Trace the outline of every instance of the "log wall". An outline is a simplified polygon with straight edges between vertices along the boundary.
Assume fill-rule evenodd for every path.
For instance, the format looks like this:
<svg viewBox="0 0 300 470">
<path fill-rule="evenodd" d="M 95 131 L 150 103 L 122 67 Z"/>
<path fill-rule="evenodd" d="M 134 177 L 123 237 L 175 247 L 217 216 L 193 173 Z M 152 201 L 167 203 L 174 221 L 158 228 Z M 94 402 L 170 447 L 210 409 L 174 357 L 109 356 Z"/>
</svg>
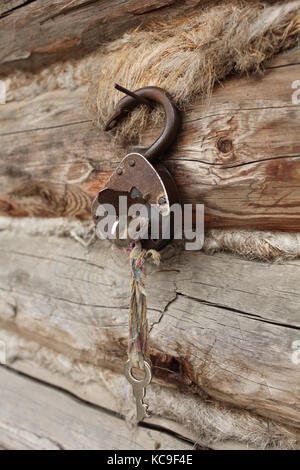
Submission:
<svg viewBox="0 0 300 470">
<path fill-rule="evenodd" d="M 299 295 L 300 261 L 291 259 L 280 265 L 247 260 L 228 254 L 187 253 L 173 246 L 165 252 L 160 268 L 148 267 L 147 287 L 149 310 L 151 358 L 154 368 L 154 380 L 148 392 L 153 411 L 152 418 L 137 428 L 128 427 L 134 412 L 129 387 L 122 375 L 122 365 L 126 358 L 129 270 L 127 255 L 99 241 L 87 247 L 70 237 L 62 237 L 55 228 L 75 220 L 89 220 L 91 200 L 107 180 L 126 150 L 112 146 L 110 138 L 94 126 L 85 106 L 88 90 L 87 78 L 79 72 L 94 59 L 97 72 L 97 53 L 104 41 L 111 41 L 133 27 L 157 19 L 176 16 L 204 2 L 145 1 L 77 2 L 24 1 L 2 2 L 0 9 L 0 78 L 7 86 L 7 101 L 0 108 L 0 344 L 5 350 L 6 368 L 0 368 L 0 398 L 7 405 L 0 410 L 0 448 L 183 448 L 299 447 L 300 407 L 300 378 L 297 345 L 300 339 Z M 205 202 L 207 228 L 237 228 L 300 231 L 300 173 L 299 104 L 292 101 L 293 83 L 300 78 L 300 49 L 296 48 L 279 55 L 269 64 L 263 77 L 233 77 L 216 87 L 209 101 L 197 100 L 187 107 L 177 145 L 170 152 L 167 163 L 179 186 L 183 202 Z M 151 127 L 140 138 L 145 145 L 152 142 L 159 129 Z M 54 230 L 48 230 L 46 221 L 52 217 Z"/>
<path fill-rule="evenodd" d="M 171 170 L 180 189 L 182 201 L 188 203 L 201 200 L 206 206 L 206 228 L 240 227 L 244 228 L 299 231 L 299 163 L 300 147 L 298 123 L 300 118 L 298 105 L 292 101 L 293 90 L 292 85 L 300 74 L 299 49 L 294 49 L 275 60 L 269 67 L 263 79 L 247 78 L 233 78 L 217 88 L 208 102 L 196 102 L 185 111 L 183 128 L 177 143 L 166 163 Z M 0 170 L 1 191 L 0 198 L 0 214 L 15 216 L 74 216 L 80 218 L 90 218 L 90 201 L 103 186 L 125 152 L 121 149 L 113 147 L 108 137 L 94 127 L 85 106 L 87 95 L 87 85 L 67 83 L 63 89 L 47 90 L 51 86 L 50 77 L 48 86 L 36 93 L 36 80 L 22 85 L 22 80 L 16 81 L 12 94 L 17 95 L 2 106 L 0 115 L 2 156 Z M 152 128 L 141 138 L 145 145 L 152 142 L 159 129 Z"/>
</svg>

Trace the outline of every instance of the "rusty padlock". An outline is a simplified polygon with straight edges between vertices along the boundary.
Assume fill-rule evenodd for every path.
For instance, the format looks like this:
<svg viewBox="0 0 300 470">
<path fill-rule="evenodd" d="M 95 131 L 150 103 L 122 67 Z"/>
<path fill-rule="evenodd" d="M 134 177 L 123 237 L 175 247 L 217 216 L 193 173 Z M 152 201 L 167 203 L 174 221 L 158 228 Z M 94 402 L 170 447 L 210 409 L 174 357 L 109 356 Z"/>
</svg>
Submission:
<svg viewBox="0 0 300 470">
<path fill-rule="evenodd" d="M 140 103 L 150 105 L 154 102 L 162 105 L 165 113 L 165 126 L 160 136 L 143 154 L 134 152 L 125 156 L 103 189 L 99 192 L 92 205 L 92 212 L 95 223 L 99 223 L 99 206 L 110 204 L 114 206 L 118 218 L 119 216 L 119 196 L 127 196 L 127 211 L 132 204 L 139 203 L 146 207 L 149 223 L 146 228 L 146 237 L 141 240 L 143 248 L 161 250 L 173 237 L 172 217 L 170 217 L 170 208 L 172 204 L 180 201 L 176 185 L 169 171 L 161 162 L 164 158 L 168 148 L 176 139 L 180 123 L 180 114 L 177 108 L 166 91 L 158 87 L 150 86 L 139 89 L 134 92 L 127 90 L 119 85 L 115 87 L 128 95 L 120 100 L 113 115 L 106 124 L 105 131 L 110 130 L 116 126 L 119 121 Z M 157 211 L 159 223 L 159 230 L 157 238 L 151 238 L 151 227 L 150 216 L 151 208 Z M 168 217 L 170 237 L 166 238 L 163 232 L 163 220 Z"/>
</svg>

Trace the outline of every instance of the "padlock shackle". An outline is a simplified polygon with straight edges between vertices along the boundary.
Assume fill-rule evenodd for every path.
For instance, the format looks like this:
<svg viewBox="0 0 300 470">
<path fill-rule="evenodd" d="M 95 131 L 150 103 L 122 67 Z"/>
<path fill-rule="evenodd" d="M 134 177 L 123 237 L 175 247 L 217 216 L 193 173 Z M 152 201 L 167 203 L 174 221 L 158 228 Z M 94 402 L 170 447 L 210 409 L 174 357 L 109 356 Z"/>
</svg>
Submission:
<svg viewBox="0 0 300 470">
<path fill-rule="evenodd" d="M 152 164 L 156 161 L 164 158 L 167 150 L 176 139 L 180 122 L 180 114 L 178 109 L 167 92 L 161 88 L 153 86 L 141 88 L 131 93 L 131 96 L 126 96 L 119 101 L 113 114 L 106 124 L 105 129 L 107 131 L 115 127 L 120 119 L 121 119 L 134 109 L 139 103 L 147 104 L 153 102 L 162 105 L 165 113 L 165 125 L 162 132 L 158 138 L 143 154 Z"/>
</svg>

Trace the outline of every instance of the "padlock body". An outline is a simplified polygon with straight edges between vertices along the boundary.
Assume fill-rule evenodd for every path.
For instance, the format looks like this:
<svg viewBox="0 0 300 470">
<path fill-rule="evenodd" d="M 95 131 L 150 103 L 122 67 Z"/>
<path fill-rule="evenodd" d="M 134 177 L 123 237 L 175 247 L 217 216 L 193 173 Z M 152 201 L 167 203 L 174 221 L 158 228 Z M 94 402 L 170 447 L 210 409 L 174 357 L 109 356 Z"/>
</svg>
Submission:
<svg viewBox="0 0 300 470">
<path fill-rule="evenodd" d="M 137 153 L 131 153 L 124 158 L 105 186 L 98 194 L 93 203 L 92 212 L 95 223 L 99 223 L 99 206 L 103 207 L 108 204 L 114 206 L 117 218 L 121 216 L 120 211 L 120 196 L 126 196 L 127 206 L 127 214 L 132 205 L 137 203 L 143 205 L 148 215 L 148 225 L 147 229 L 145 228 L 144 235 L 141 239 L 142 244 L 145 249 L 153 249 L 160 250 L 170 242 L 174 235 L 173 218 L 170 209 L 173 204 L 179 202 L 179 196 L 175 182 L 167 168 L 161 163 L 155 169 L 145 157 Z M 156 212 L 156 224 L 158 219 L 159 228 L 157 238 L 151 238 L 151 211 Z M 165 233 L 169 232 L 167 239 L 162 232 L 163 227 L 168 228 L 168 224 L 170 224 L 169 230 L 165 230 Z M 125 243 L 131 241 L 126 239 Z M 121 244 L 124 244 L 123 239 Z"/>
</svg>

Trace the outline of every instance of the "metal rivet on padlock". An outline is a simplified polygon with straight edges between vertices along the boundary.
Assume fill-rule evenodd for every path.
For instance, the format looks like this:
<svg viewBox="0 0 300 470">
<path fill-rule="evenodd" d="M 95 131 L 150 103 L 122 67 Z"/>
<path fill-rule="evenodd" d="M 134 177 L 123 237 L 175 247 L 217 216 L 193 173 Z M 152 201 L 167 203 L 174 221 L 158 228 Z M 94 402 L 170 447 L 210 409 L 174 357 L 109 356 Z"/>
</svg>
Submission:
<svg viewBox="0 0 300 470">
<path fill-rule="evenodd" d="M 109 130 L 116 126 L 119 121 L 139 104 L 145 104 L 149 106 L 154 102 L 162 105 L 165 112 L 165 126 L 161 134 L 153 144 L 142 153 L 132 153 L 124 157 L 104 188 L 99 193 L 93 203 L 92 211 L 95 222 L 99 222 L 97 211 L 100 205 L 111 204 L 115 207 L 116 215 L 119 216 L 119 196 L 127 195 L 127 209 L 137 202 L 143 204 L 148 208 L 156 208 L 159 214 L 159 236 L 155 239 L 151 239 L 150 231 L 152 227 L 148 226 L 148 239 L 142 239 L 143 248 L 161 250 L 172 238 L 172 226 L 169 240 L 164 237 L 162 231 L 162 218 L 170 215 L 170 208 L 172 204 L 180 201 L 175 183 L 167 168 L 160 162 L 165 158 L 167 150 L 176 138 L 180 122 L 180 115 L 177 108 L 166 91 L 158 87 L 150 86 L 139 89 L 134 92 L 127 90 L 119 85 L 115 85 L 117 89 L 129 95 L 119 101 L 113 115 L 106 124 L 105 130 Z"/>
</svg>

